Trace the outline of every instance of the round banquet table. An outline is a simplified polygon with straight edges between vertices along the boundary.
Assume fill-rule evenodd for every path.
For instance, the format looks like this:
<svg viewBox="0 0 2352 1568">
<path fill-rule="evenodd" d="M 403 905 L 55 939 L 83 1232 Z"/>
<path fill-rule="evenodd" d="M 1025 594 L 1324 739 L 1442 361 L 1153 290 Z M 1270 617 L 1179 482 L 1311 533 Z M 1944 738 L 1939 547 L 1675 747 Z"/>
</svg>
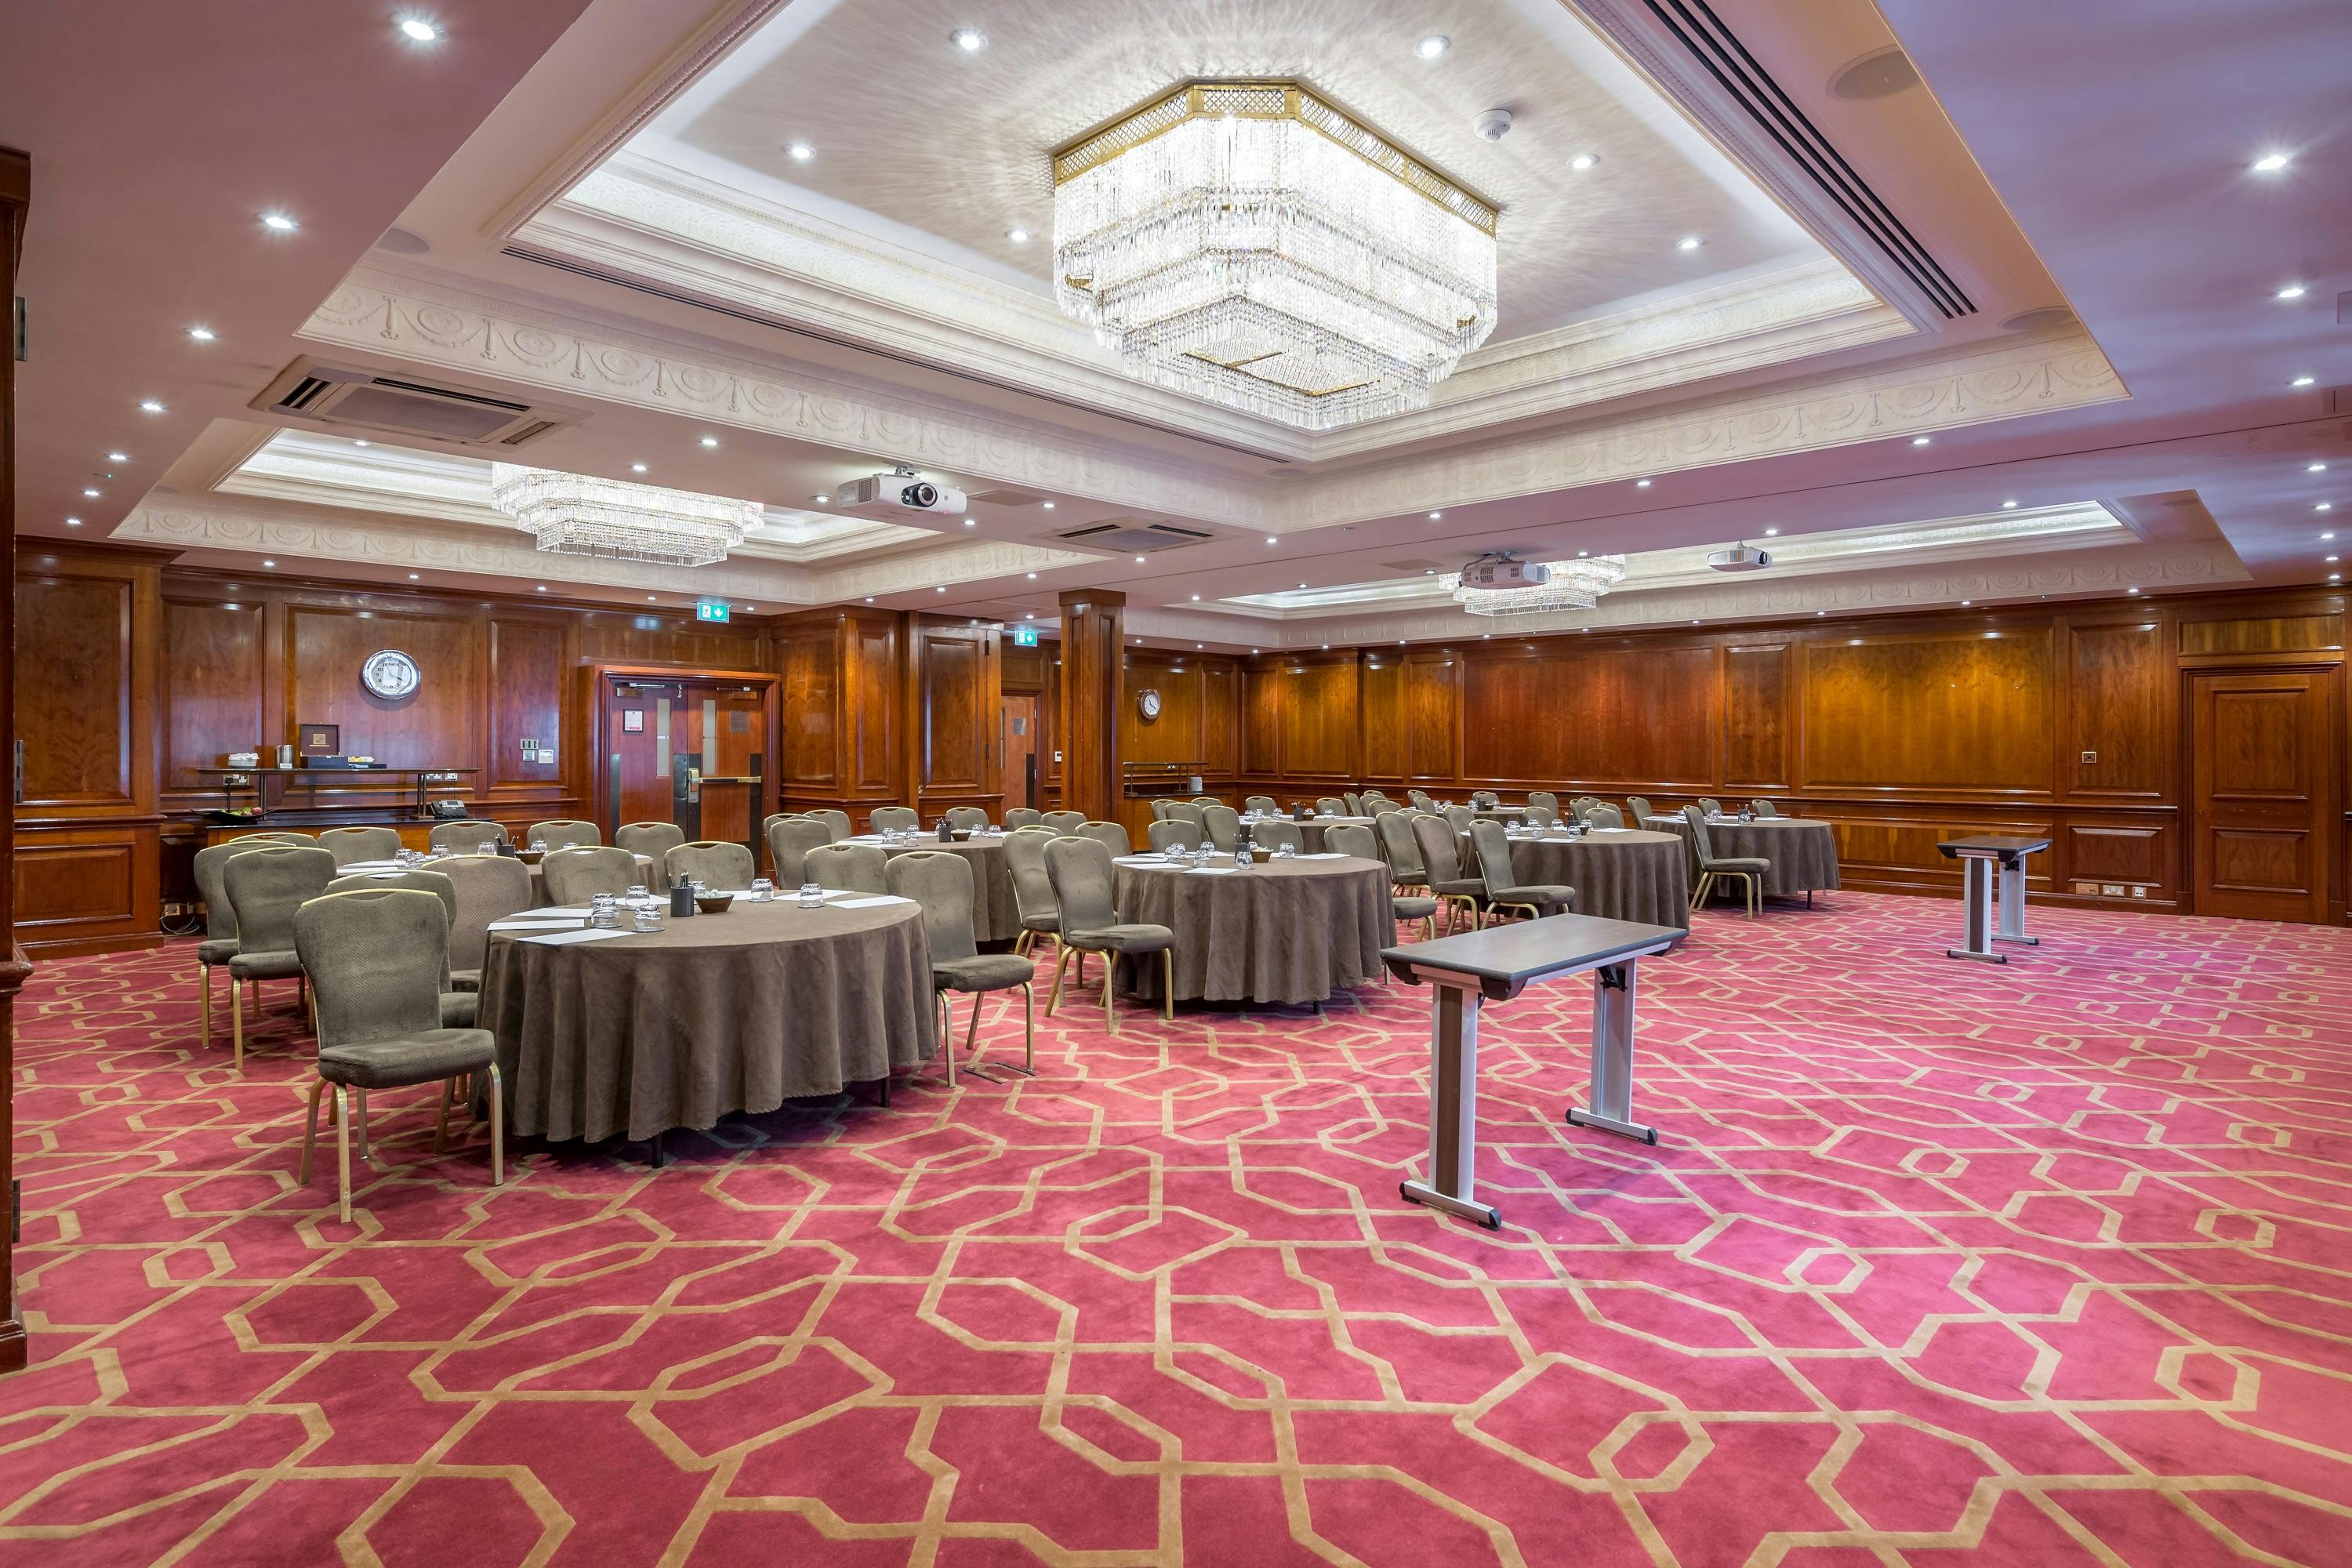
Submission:
<svg viewBox="0 0 2352 1568">
<path fill-rule="evenodd" d="M 1763 817 L 1746 822 L 1710 822 L 1707 826 L 1711 849 L 1717 859 L 1754 858 L 1770 861 L 1762 889 L 1766 895 L 1794 896 L 1840 888 L 1840 869 L 1833 827 L 1825 821 L 1789 817 Z M 1683 841 L 1689 865 L 1696 875 L 1696 841 L 1686 819 L 1677 816 L 1653 818 L 1654 823 L 1670 826 Z"/>
<path fill-rule="evenodd" d="M 913 851 L 939 851 L 955 854 L 969 862 L 974 878 L 973 919 L 975 942 L 1011 941 L 1019 937 L 1022 928 L 1009 863 L 1003 851 L 1004 835 L 940 842 L 928 836 L 890 845 L 877 835 L 855 835 L 845 842 L 882 847 L 887 859 Z"/>
<path fill-rule="evenodd" d="M 1598 829 L 1583 836 L 1547 835 L 1538 838 L 1514 837 L 1511 842 L 1512 877 L 1517 883 L 1567 885 L 1577 889 L 1574 913 L 1646 924 L 1688 929 L 1690 878 L 1685 843 L 1673 834 L 1633 829 Z M 1468 835 L 1459 835 L 1456 841 L 1466 864 L 1475 863 Z"/>
<path fill-rule="evenodd" d="M 1203 871 L 1121 860 L 1115 865 L 1114 899 L 1122 922 L 1166 925 L 1175 933 L 1173 966 L 1175 999 L 1286 1004 L 1321 1002 L 1337 990 L 1375 983 L 1381 977 L 1381 950 L 1396 942 L 1388 869 L 1379 861 L 1353 858 L 1259 859 L 1248 869 L 1234 869 L 1228 856 Z M 1150 1001 L 1160 995 L 1160 963 L 1154 956 L 1129 961 L 1136 994 Z"/>
<path fill-rule="evenodd" d="M 938 1047 L 929 946 L 919 906 L 911 900 L 804 911 L 787 900 L 756 906 L 740 899 L 724 913 L 667 920 L 663 931 L 552 946 L 492 931 L 482 973 L 478 1021 L 494 1034 L 511 1131 L 554 1140 L 652 1139 L 673 1128 L 709 1128 L 731 1112 L 772 1110 L 789 1098 L 831 1094 L 931 1058 Z"/>
</svg>

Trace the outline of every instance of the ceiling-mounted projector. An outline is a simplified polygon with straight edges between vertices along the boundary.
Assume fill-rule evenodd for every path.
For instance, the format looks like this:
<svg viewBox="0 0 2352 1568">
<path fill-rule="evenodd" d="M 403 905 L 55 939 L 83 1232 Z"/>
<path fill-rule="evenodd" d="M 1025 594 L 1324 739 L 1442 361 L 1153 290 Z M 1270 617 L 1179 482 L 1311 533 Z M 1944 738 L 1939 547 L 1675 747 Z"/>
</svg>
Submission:
<svg viewBox="0 0 2352 1568">
<path fill-rule="evenodd" d="M 963 491 L 919 479 L 909 467 L 901 466 L 891 473 L 859 479 L 836 493 L 836 501 L 848 508 L 874 508 L 887 511 L 912 514 L 959 515 L 966 510 L 966 497 Z"/>
<path fill-rule="evenodd" d="M 1549 568 L 1544 563 L 1514 560 L 1507 555 L 1484 556 L 1463 567 L 1459 579 L 1462 587 L 1482 590 L 1506 590 L 1541 587 L 1549 584 L 1551 575 Z"/>
<path fill-rule="evenodd" d="M 1730 548 L 1712 552 L 1706 558 L 1707 564 L 1713 569 L 1728 572 L 1743 572 L 1759 570 L 1769 566 L 1773 561 L 1769 552 L 1749 546 L 1742 542 Z"/>
</svg>

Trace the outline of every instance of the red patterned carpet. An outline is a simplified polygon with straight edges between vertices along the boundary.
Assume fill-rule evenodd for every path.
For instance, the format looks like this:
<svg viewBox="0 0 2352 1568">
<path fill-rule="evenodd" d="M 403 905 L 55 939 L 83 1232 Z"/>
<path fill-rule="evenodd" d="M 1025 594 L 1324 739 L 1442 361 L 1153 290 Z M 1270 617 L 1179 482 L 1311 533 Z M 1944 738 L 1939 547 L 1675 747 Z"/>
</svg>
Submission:
<svg viewBox="0 0 2352 1568">
<path fill-rule="evenodd" d="M 1654 1151 L 1561 1123 L 1585 1074 L 1583 983 L 1487 1013 L 1481 1181 L 1507 1222 L 1498 1236 L 1400 1203 L 1396 1181 L 1424 1160 L 1424 993 L 1398 987 L 1304 1015 L 1137 1016 L 1113 1042 L 1085 1011 L 1044 1029 L 1035 1082 L 906 1087 L 887 1108 L 789 1110 L 677 1141 L 683 1160 L 654 1174 L 630 1154 L 531 1146 L 495 1194 L 479 1131 L 434 1161 L 425 1094 L 378 1097 L 379 1154 L 349 1226 L 335 1222 L 331 1169 L 294 1185 L 306 1068 L 282 1010 L 243 1079 L 198 1045 L 189 950 L 44 965 L 22 1010 L 16 1102 L 33 1370 L 0 1384 L 0 1559 L 14 1564 L 1001 1564 L 2066 1565 L 2346 1564 L 2352 1536 L 2352 932 L 2036 910 L 2045 946 L 2005 971 L 1948 962 L 1955 904 L 1846 894 L 1756 921 L 1710 915 L 1683 956 L 1648 965 L 1635 1111 L 1664 1131 Z"/>
</svg>

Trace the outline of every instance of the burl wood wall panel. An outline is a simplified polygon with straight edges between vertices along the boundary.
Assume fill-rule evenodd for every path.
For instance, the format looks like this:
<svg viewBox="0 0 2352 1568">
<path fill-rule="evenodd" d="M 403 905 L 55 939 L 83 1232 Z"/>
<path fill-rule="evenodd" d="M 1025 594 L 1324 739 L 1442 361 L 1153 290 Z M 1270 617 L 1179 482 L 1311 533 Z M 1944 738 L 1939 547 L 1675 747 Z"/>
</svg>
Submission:
<svg viewBox="0 0 2352 1568">
<path fill-rule="evenodd" d="M 2052 635 L 2048 628 L 1993 633 L 1962 631 L 1869 636 L 1802 644 L 1800 789 L 1888 795 L 1927 790 L 1974 795 L 2050 795 L 2054 793 Z"/>
</svg>

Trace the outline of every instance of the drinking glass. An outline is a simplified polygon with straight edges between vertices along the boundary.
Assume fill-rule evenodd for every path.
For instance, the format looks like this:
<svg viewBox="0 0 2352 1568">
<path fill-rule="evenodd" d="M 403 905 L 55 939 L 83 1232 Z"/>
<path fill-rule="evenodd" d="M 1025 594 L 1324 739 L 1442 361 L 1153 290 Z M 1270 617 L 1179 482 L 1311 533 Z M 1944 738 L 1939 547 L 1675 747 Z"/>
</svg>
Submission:
<svg viewBox="0 0 2352 1568">
<path fill-rule="evenodd" d="M 625 901 L 632 906 L 640 906 L 649 901 L 649 890 L 646 884 L 633 883 L 627 887 L 624 895 Z"/>
<path fill-rule="evenodd" d="M 772 900 L 774 894 L 774 885 L 769 877 L 754 878 L 749 891 L 750 901 L 765 903 Z"/>
<path fill-rule="evenodd" d="M 805 882 L 799 888 L 798 900 L 799 907 L 804 910 L 823 908 L 824 889 L 815 882 Z"/>
<path fill-rule="evenodd" d="M 542 837 L 534 837 L 530 842 L 529 847 L 531 852 L 544 855 L 548 850 L 547 841 Z"/>
<path fill-rule="evenodd" d="M 632 928 L 638 932 L 658 932 L 664 929 L 662 912 L 657 905 L 648 902 L 635 908 L 632 918 Z"/>
</svg>

